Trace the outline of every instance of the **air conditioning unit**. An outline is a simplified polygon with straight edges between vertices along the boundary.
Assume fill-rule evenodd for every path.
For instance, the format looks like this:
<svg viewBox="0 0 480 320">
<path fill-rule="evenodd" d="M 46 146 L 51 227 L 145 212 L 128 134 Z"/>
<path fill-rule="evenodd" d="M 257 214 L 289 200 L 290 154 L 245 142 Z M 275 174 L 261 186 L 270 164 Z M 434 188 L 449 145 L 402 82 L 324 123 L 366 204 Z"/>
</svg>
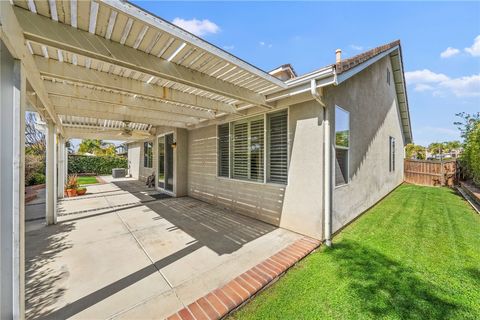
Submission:
<svg viewBox="0 0 480 320">
<path fill-rule="evenodd" d="M 116 168 L 112 169 L 112 177 L 115 178 L 124 178 L 126 175 L 126 169 L 122 168 Z"/>
</svg>

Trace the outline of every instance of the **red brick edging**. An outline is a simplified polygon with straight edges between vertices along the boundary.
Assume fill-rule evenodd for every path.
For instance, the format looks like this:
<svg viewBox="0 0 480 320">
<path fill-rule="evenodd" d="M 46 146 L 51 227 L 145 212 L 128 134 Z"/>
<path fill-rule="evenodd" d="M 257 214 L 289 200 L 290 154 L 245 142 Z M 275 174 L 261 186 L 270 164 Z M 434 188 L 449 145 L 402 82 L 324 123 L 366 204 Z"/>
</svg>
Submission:
<svg viewBox="0 0 480 320">
<path fill-rule="evenodd" d="M 176 313 L 167 318 L 170 320 L 197 320 L 220 319 L 242 304 L 267 285 L 280 276 L 288 269 L 315 249 L 320 245 L 320 241 L 307 237 L 303 238 L 288 246 L 244 273 L 232 280 L 222 287 L 214 290 L 206 295 L 198 299 L 186 307 L 180 310 Z"/>
</svg>

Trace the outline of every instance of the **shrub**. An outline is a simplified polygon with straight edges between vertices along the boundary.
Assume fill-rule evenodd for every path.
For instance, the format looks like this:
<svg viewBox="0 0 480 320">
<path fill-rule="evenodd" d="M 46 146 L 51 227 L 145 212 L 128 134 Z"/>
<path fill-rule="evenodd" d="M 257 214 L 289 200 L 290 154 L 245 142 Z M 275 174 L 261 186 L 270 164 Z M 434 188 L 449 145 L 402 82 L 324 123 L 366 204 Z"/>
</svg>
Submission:
<svg viewBox="0 0 480 320">
<path fill-rule="evenodd" d="M 110 174 L 113 168 L 128 168 L 128 161 L 125 157 L 111 156 L 95 156 L 73 155 L 69 155 L 68 160 L 68 174 L 78 174 L 93 173 L 97 175 L 106 174 Z"/>
<path fill-rule="evenodd" d="M 456 115 L 460 117 L 464 120 L 461 122 L 457 122 L 454 124 L 458 125 L 464 139 L 463 151 L 459 159 L 463 169 L 467 176 L 472 179 L 477 186 L 480 186 L 480 112 L 471 115 L 466 113 L 460 113 Z"/>
<path fill-rule="evenodd" d="M 28 185 L 39 184 L 37 183 L 33 183 L 35 182 L 34 175 L 39 174 L 44 174 L 44 164 L 43 162 L 44 160 L 42 156 L 30 154 L 26 154 L 25 157 L 25 183 Z"/>
<path fill-rule="evenodd" d="M 46 180 L 46 178 L 44 174 L 39 172 L 36 172 L 32 174 L 27 182 L 28 187 L 29 186 L 34 185 L 45 184 Z"/>
</svg>

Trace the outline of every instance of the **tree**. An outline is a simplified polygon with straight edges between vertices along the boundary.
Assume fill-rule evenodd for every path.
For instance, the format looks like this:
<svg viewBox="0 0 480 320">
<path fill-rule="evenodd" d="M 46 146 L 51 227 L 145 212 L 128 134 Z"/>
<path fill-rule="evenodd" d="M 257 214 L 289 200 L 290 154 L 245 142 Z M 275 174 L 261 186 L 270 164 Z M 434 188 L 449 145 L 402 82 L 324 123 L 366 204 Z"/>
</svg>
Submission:
<svg viewBox="0 0 480 320">
<path fill-rule="evenodd" d="M 473 182 L 479 186 L 480 186 L 480 112 L 472 114 L 462 112 L 462 113 L 455 114 L 463 120 L 453 124 L 457 125 L 463 139 L 464 139 L 463 148 L 463 152 L 460 157 L 460 161 L 463 170 L 468 177 L 472 178 Z"/>
<path fill-rule="evenodd" d="M 89 153 L 97 155 L 99 153 L 103 153 L 102 148 L 104 145 L 103 141 L 98 139 L 83 139 L 80 144 L 79 146 L 78 153 L 82 154 Z"/>
<path fill-rule="evenodd" d="M 444 143 L 438 142 L 432 142 L 428 147 L 428 151 L 434 155 L 439 155 L 443 154 L 445 147 Z"/>
<path fill-rule="evenodd" d="M 41 125 L 38 120 L 36 114 L 32 112 L 27 112 L 25 120 L 25 150 L 27 154 L 31 154 L 43 157 L 45 156 L 46 148 L 46 142 L 45 133 L 41 129 Z"/>
<path fill-rule="evenodd" d="M 93 154 L 97 156 L 115 156 L 116 154 L 116 149 L 114 144 L 109 144 L 104 142 L 104 141 L 96 139 L 83 139 L 79 146 L 79 148 L 78 153 L 82 154 L 89 153 Z"/>
<path fill-rule="evenodd" d="M 426 157 L 425 147 L 411 143 L 405 146 L 405 151 L 406 157 L 407 159 L 411 159 L 424 160 Z"/>
</svg>

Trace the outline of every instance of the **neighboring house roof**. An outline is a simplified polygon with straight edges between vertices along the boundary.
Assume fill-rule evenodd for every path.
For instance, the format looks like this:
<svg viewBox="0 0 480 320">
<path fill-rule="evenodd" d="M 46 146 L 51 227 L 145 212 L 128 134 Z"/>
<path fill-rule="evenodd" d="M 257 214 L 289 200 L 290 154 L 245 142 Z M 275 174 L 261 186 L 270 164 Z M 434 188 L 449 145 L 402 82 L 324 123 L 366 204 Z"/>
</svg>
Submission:
<svg viewBox="0 0 480 320">
<path fill-rule="evenodd" d="M 268 72 L 269 74 L 274 76 L 278 78 L 283 81 L 289 80 L 294 78 L 298 76 L 291 64 L 287 63 L 280 66 Z"/>
</svg>

